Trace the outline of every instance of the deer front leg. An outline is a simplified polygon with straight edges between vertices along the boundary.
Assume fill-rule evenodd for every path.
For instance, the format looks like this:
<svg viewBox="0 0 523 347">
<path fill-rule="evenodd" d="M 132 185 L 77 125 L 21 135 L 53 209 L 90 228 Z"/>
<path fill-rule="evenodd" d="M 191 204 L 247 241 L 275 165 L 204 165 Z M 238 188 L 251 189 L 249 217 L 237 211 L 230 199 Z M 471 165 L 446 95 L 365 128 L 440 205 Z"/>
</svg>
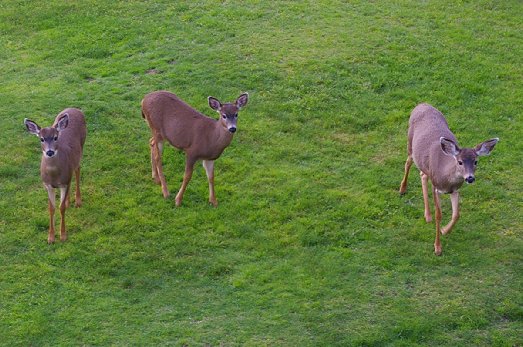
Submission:
<svg viewBox="0 0 523 347">
<path fill-rule="evenodd" d="M 67 236 L 65 223 L 66 201 L 67 197 L 69 193 L 70 186 L 70 182 L 69 185 L 65 188 L 60 188 L 60 196 L 61 200 L 60 209 L 61 218 L 60 233 L 60 239 L 61 241 L 65 241 L 67 240 Z"/>
<path fill-rule="evenodd" d="M 405 166 L 405 171 L 404 176 L 401 183 L 399 192 L 401 195 L 405 194 L 407 188 L 407 184 L 409 172 L 412 164 L 413 160 L 411 155 L 409 155 L 406 161 Z"/>
<path fill-rule="evenodd" d="M 163 149 L 163 142 L 159 142 L 155 141 L 153 137 L 152 137 L 149 142 L 150 143 L 151 157 L 151 165 L 152 177 L 156 184 L 161 184 L 161 182 L 158 173 L 158 169 L 155 163 L 155 154 L 154 156 L 155 150 L 155 142 L 158 149 L 159 154 L 160 158 L 162 157 Z"/>
<path fill-rule="evenodd" d="M 75 194 L 75 207 L 79 208 L 82 204 L 80 188 L 80 167 L 78 167 L 75 171 L 75 181 L 76 185 Z"/>
<path fill-rule="evenodd" d="M 217 200 L 215 196 L 214 185 L 214 161 L 212 160 L 203 160 L 203 165 L 205 169 L 208 180 L 209 186 L 209 202 L 215 207 L 218 205 Z"/>
<path fill-rule="evenodd" d="M 431 215 L 429 202 L 428 193 L 428 177 L 427 175 L 420 171 L 420 175 L 422 184 L 422 188 L 424 203 L 424 214 L 426 222 L 428 223 L 432 221 L 432 217 Z"/>
<path fill-rule="evenodd" d="M 48 237 L 48 244 L 50 244 L 54 243 L 55 239 L 55 225 L 54 221 L 55 203 L 55 196 L 54 187 L 53 189 L 51 185 L 46 185 L 45 187 L 48 193 L 48 205 L 50 220 L 49 224 Z"/>
<path fill-rule="evenodd" d="M 70 194 L 67 194 L 65 202 L 66 206 L 66 208 L 69 208 L 70 204 Z"/>
<path fill-rule="evenodd" d="M 455 192 L 451 193 L 450 200 L 451 198 L 452 212 L 452 216 L 451 220 L 441 231 L 443 235 L 448 234 L 450 233 L 453 227 L 456 223 L 458 220 L 460 216 L 459 211 L 459 192 Z"/>
<path fill-rule="evenodd" d="M 194 166 L 194 164 L 196 160 L 188 156 L 186 156 L 186 163 L 184 176 L 181 188 L 180 189 L 175 198 L 175 203 L 176 207 L 181 205 L 184 193 L 188 184 L 191 179 Z"/>
<path fill-rule="evenodd" d="M 151 149 L 152 163 L 153 177 L 156 181 L 155 172 L 161 184 L 163 196 L 166 198 L 169 196 L 169 193 L 166 182 L 165 177 L 163 173 L 162 161 L 161 156 L 162 158 L 163 145 L 161 142 L 151 138 Z"/>
<path fill-rule="evenodd" d="M 436 236 L 434 246 L 434 251 L 437 256 L 441 255 L 442 251 L 442 249 L 440 239 L 440 232 L 441 234 L 440 228 L 442 215 L 441 210 L 439 193 L 435 187 L 433 185 L 433 195 L 435 207 L 436 221 Z"/>
</svg>

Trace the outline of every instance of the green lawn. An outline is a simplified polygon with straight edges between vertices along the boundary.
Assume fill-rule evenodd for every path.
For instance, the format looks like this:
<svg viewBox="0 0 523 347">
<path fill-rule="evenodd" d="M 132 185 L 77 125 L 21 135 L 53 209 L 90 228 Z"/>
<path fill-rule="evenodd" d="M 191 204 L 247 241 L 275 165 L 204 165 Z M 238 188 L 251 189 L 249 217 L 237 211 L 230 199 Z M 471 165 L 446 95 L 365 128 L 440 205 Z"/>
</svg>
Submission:
<svg viewBox="0 0 523 347">
<path fill-rule="evenodd" d="M 523 346 L 523 182 L 522 178 L 523 8 L 522 1 L 312 1 L 308 2 L 230 1 L 3 1 L 0 5 L 0 342 L 4 346 L 134 345 L 217 346 Z M 218 208 L 209 207 L 207 182 L 202 165 L 197 165 L 181 208 L 174 208 L 174 194 L 166 201 L 150 177 L 149 144 L 150 131 L 141 116 L 140 101 L 147 92 L 168 89 L 207 115 L 217 117 L 207 104 L 209 94 L 228 102 L 247 90 L 250 102 L 240 115 L 236 137 L 215 165 Z M 443 256 L 433 255 L 435 226 L 424 222 L 421 184 L 414 168 L 405 197 L 398 196 L 406 154 L 406 133 L 410 111 L 419 102 L 429 102 L 443 112 L 462 146 L 472 146 L 493 136 L 501 139 L 491 156 L 480 159 L 476 183 L 461 188 L 461 217 L 452 234 L 443 238 Z M 82 168 L 83 208 L 67 210 L 68 242 L 47 245 L 47 196 L 39 177 L 40 146 L 37 138 L 25 132 L 24 116 L 46 126 L 65 107 L 79 107 L 85 112 L 89 128 Z M 172 194 L 176 192 L 182 181 L 184 156 L 168 146 L 164 156 L 164 171 Z M 450 218 L 450 200 L 444 196 L 444 222 Z"/>
</svg>

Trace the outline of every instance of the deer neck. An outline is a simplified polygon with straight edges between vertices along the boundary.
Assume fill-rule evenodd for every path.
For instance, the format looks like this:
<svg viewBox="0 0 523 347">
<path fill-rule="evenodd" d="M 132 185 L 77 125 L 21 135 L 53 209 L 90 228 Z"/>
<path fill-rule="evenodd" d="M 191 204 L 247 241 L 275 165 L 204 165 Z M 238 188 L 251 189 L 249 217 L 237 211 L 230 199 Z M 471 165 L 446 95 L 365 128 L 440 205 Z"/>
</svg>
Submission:
<svg viewBox="0 0 523 347">
<path fill-rule="evenodd" d="M 435 174 L 432 180 L 435 185 L 440 192 L 445 193 L 451 193 L 456 191 L 463 185 L 464 181 L 463 174 L 456 162 L 454 158 L 448 158 L 451 159 L 447 161 L 441 171 L 438 170 L 438 173 Z"/>
<path fill-rule="evenodd" d="M 216 121 L 215 125 L 216 147 L 220 147 L 223 149 L 222 150 L 228 146 L 231 142 L 233 138 L 233 133 L 227 130 L 227 128 L 222 125 L 220 121 Z"/>
<path fill-rule="evenodd" d="M 52 157 L 42 156 L 41 167 L 41 175 L 44 183 L 50 184 L 54 186 L 57 186 L 65 183 L 62 178 L 65 169 L 62 165 L 64 164 L 63 159 L 64 154 L 59 151 Z"/>
<path fill-rule="evenodd" d="M 456 191 L 463 185 L 464 181 L 464 179 L 462 175 L 460 173 L 459 175 L 456 169 L 454 173 L 451 177 L 450 175 L 448 185 L 449 186 L 448 193 L 451 193 Z"/>
</svg>

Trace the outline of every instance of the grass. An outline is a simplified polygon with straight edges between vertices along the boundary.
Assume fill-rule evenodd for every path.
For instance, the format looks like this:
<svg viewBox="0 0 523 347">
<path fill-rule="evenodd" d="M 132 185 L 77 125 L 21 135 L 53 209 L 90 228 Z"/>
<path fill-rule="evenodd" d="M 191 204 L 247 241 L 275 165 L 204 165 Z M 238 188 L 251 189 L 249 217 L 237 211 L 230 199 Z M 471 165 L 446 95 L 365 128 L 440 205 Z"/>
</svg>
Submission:
<svg viewBox="0 0 523 347">
<path fill-rule="evenodd" d="M 522 93 L 523 5 L 520 1 L 281 2 L 63 1 L 6 1 L 0 3 L 0 132 L 0 336 L 2 345 L 276 345 L 519 346 L 523 344 L 521 154 L 523 150 L 521 108 Z M 240 115 L 236 138 L 216 163 L 216 187 L 219 207 L 208 206 L 205 171 L 198 165 L 180 208 L 175 208 L 173 198 L 163 199 L 160 188 L 150 180 L 148 129 L 139 113 L 142 95 L 159 88 L 173 91 L 196 108 L 214 117 L 205 100 L 209 94 L 227 102 L 248 90 L 250 103 Z M 443 239 L 443 257 L 433 256 L 434 225 L 424 223 L 420 182 L 413 173 L 406 197 L 397 196 L 406 156 L 406 132 L 409 112 L 418 102 L 430 102 L 442 111 L 461 144 L 471 146 L 495 135 L 501 139 L 491 156 L 481 159 L 475 185 L 462 187 L 462 216 L 453 233 Z M 47 246 L 47 198 L 38 176 L 40 149 L 36 138 L 24 132 L 23 117 L 49 125 L 60 110 L 74 106 L 85 111 L 89 130 L 83 158 L 83 208 L 67 210 L 69 241 Z M 183 175 L 183 156 L 169 147 L 164 156 L 164 168 L 171 193 L 177 191 Z M 444 198 L 444 220 L 450 219 L 449 202 Z"/>
</svg>

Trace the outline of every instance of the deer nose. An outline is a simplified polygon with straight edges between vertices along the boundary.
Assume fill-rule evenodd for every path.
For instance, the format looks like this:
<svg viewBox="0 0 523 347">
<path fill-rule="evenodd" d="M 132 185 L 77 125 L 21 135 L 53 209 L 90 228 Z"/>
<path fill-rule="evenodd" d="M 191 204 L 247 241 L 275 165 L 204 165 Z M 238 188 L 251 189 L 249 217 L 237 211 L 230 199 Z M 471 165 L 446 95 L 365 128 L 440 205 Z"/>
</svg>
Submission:
<svg viewBox="0 0 523 347">
<path fill-rule="evenodd" d="M 49 157 L 51 157 L 56 153 L 52 150 L 48 150 L 47 152 L 46 150 L 46 155 Z"/>
<path fill-rule="evenodd" d="M 228 129 L 231 133 L 235 133 L 236 131 L 236 127 L 231 127 Z"/>
<path fill-rule="evenodd" d="M 473 176 L 469 176 L 466 178 L 466 182 L 469 183 L 469 184 L 474 182 L 475 181 L 475 177 Z"/>
</svg>

